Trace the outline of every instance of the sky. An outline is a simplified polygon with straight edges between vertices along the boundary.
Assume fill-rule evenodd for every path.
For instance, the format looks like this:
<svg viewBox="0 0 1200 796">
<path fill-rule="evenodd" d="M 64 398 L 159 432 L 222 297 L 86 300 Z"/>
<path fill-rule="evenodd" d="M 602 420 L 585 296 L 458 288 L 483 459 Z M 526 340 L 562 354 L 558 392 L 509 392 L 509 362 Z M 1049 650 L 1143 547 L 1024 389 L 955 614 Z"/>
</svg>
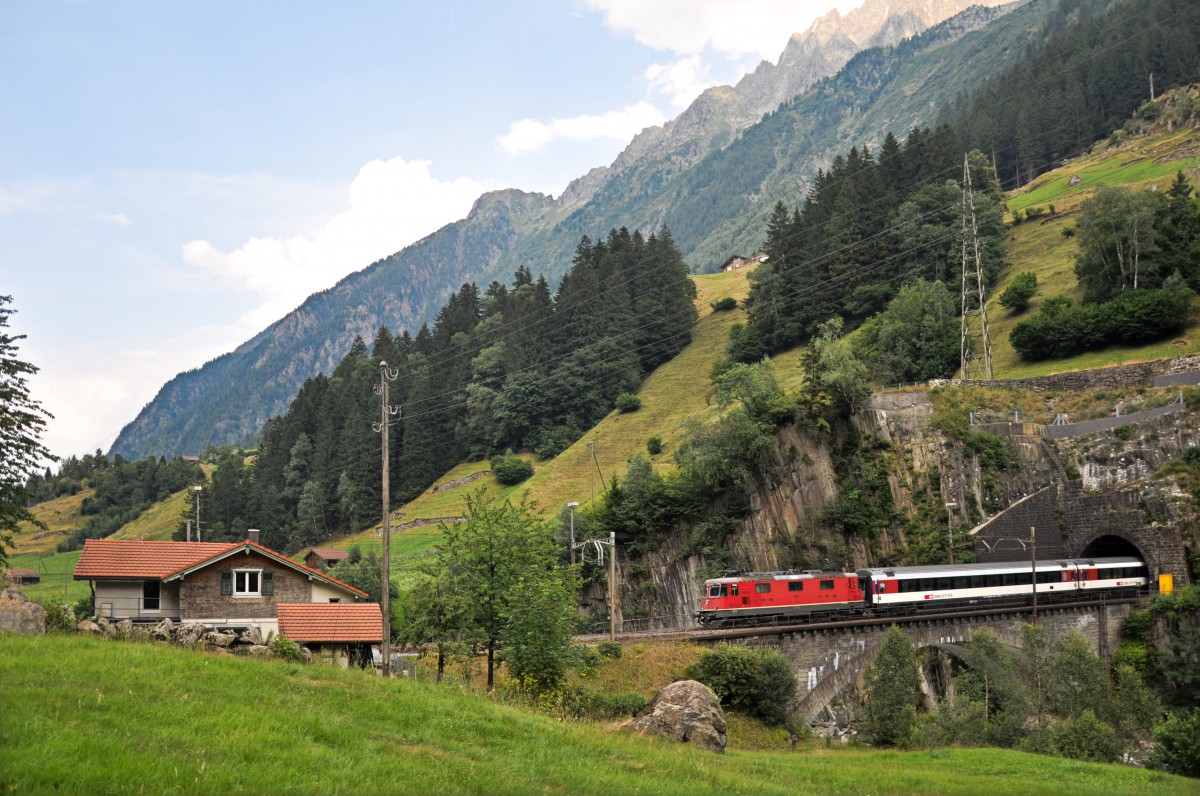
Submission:
<svg viewBox="0 0 1200 796">
<path fill-rule="evenodd" d="M 638 131 L 677 116 L 705 87 L 733 83 L 763 60 L 776 61 L 790 36 L 833 8 L 848 12 L 862 0 L 450 0 L 417 2 L 5 0 L 0 6 L 0 295 L 12 295 L 10 333 L 23 334 L 18 356 L 41 369 L 30 381 L 33 397 L 53 415 L 42 440 L 59 457 L 105 449 L 170 378 L 237 347 L 318 291 L 466 215 L 480 192 L 508 186 L 558 195 L 571 180 L 612 161 Z"/>
</svg>

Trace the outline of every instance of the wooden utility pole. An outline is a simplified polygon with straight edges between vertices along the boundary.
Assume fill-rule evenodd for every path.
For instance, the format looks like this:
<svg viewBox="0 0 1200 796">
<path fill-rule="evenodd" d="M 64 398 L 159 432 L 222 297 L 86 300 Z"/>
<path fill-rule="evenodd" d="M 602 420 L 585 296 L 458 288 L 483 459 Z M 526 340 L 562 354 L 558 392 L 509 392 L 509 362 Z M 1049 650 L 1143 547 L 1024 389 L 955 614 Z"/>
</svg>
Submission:
<svg viewBox="0 0 1200 796">
<path fill-rule="evenodd" d="M 372 426 L 381 434 L 382 463 L 382 586 L 380 607 L 382 612 L 383 636 L 381 641 L 382 673 L 386 678 L 391 675 L 390 642 L 391 629 L 390 616 L 390 449 L 389 438 L 390 418 L 398 413 L 398 409 L 390 405 L 389 396 L 389 384 L 398 377 L 398 370 L 389 369 L 387 363 L 380 361 L 381 379 L 375 390 L 381 397 L 381 412 L 380 421 Z"/>
</svg>

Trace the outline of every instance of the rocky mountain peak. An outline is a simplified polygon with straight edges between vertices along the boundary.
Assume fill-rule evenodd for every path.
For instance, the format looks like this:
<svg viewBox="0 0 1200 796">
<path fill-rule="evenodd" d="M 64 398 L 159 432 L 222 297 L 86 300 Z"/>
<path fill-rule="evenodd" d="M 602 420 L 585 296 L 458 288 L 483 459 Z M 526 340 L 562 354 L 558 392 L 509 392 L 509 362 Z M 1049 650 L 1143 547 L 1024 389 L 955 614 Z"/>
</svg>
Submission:
<svg viewBox="0 0 1200 796">
<path fill-rule="evenodd" d="M 857 52 L 871 47 L 895 45 L 973 6 L 995 7 L 1021 4 L 1010 0 L 866 0 L 860 7 L 844 14 L 834 10 L 817 19 L 805 32 L 792 34 L 777 62 L 762 61 L 754 71 L 744 76 L 735 86 L 718 86 L 707 89 L 682 113 L 664 125 L 647 128 L 637 135 L 611 166 L 603 171 L 595 170 L 570 184 L 559 200 L 568 208 L 588 202 L 616 175 L 629 170 L 652 168 L 661 174 L 677 174 L 715 150 L 724 148 L 744 131 L 785 102 L 841 69 Z"/>
</svg>

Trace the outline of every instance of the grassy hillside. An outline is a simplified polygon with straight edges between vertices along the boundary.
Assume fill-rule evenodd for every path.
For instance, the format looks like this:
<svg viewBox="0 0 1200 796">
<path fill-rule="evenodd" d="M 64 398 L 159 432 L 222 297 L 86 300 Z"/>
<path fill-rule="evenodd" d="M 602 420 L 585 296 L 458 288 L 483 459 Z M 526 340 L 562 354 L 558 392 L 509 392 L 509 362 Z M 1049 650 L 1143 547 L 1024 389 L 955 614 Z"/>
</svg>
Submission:
<svg viewBox="0 0 1200 796">
<path fill-rule="evenodd" d="M 1127 187 L 1139 190 L 1165 190 L 1180 169 L 1195 182 L 1200 176 L 1200 128 L 1187 128 L 1135 137 L 1117 146 L 1101 143 L 1092 152 L 1044 175 L 1007 198 L 1010 211 L 1024 211 L 1034 206 L 1048 212 L 1049 205 L 1054 204 L 1055 216 L 1022 223 L 1010 229 L 1007 240 L 1009 265 L 987 301 L 996 378 L 1017 378 L 1151 360 L 1200 351 L 1200 320 L 1193 322 L 1179 338 L 1138 347 L 1113 347 L 1068 358 L 1031 363 L 1021 361 L 1007 339 L 1014 324 L 1038 310 L 1045 299 L 1061 295 L 1078 301 L 1082 296 L 1073 269 L 1077 240 L 1063 236 L 1063 231 L 1074 228 L 1080 205 L 1102 185 Z M 1014 313 L 1000 306 L 998 298 L 1013 278 L 1025 271 L 1034 271 L 1038 278 L 1038 291 L 1025 313 Z"/>
<path fill-rule="evenodd" d="M 1060 794 L 1198 792 L 1197 782 L 1127 767 L 1094 765 L 998 750 L 950 750 L 934 752 L 876 752 L 859 749 L 807 749 L 802 753 L 727 752 L 723 757 L 658 739 L 637 737 L 601 724 L 563 722 L 525 712 L 458 689 L 329 668 L 206 654 L 171 647 L 63 636 L 33 637 L 0 636 L 0 783 L 13 792 L 148 793 L 377 793 L 381 792 L 488 793 L 833 793 Z"/>
<path fill-rule="evenodd" d="M 80 511 L 83 500 L 94 494 L 94 489 L 85 489 L 74 495 L 64 495 L 31 507 L 31 513 L 48 527 L 41 529 L 31 523 L 21 523 L 13 539 L 12 551 L 19 554 L 28 553 L 37 553 L 48 554 L 53 553 L 59 543 L 77 529 L 83 527 L 87 520 Z"/>
</svg>

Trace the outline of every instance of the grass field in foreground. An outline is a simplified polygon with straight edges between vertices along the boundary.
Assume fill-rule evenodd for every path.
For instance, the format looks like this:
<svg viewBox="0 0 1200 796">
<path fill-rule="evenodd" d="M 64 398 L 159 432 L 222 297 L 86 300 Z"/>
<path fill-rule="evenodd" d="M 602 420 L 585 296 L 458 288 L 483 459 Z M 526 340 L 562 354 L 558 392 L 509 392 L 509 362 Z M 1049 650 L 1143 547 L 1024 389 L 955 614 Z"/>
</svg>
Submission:
<svg viewBox="0 0 1200 796">
<path fill-rule="evenodd" d="M 534 793 L 758 793 L 1135 794 L 1200 792 L 1200 783 L 1128 767 L 1089 764 L 999 750 L 952 750 L 929 752 L 809 749 L 785 753 L 733 751 L 720 756 L 659 739 L 636 737 L 607 725 L 556 721 L 453 688 L 315 666 L 214 655 L 170 647 L 67 636 L 30 637 L 0 636 L 0 788 L 7 792 L 144 793 Z"/>
</svg>

